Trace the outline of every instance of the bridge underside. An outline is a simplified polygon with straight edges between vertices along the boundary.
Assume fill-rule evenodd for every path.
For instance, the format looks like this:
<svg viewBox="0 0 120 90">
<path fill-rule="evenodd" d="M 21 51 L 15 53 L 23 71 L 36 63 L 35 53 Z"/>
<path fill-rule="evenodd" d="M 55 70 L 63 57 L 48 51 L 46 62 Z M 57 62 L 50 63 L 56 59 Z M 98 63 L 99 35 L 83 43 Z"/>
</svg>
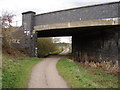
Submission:
<svg viewBox="0 0 120 90">
<path fill-rule="evenodd" d="M 52 37 L 67 36 L 74 36 L 75 34 L 79 34 L 79 37 L 86 37 L 86 35 L 88 35 L 98 33 L 104 31 L 108 31 L 109 33 L 109 30 L 113 29 L 111 28 L 115 28 L 120 27 L 118 25 L 110 26 L 112 25 L 108 26 L 109 25 L 105 26 L 98 26 L 84 27 L 71 28 L 67 28 L 57 29 L 43 30 L 37 31 L 37 37 Z"/>
<path fill-rule="evenodd" d="M 37 37 L 49 37 L 66 36 L 72 36 L 72 51 L 73 55 L 77 61 L 81 62 L 90 61 L 98 62 L 105 61 L 113 61 L 115 64 L 118 60 L 118 47 L 120 42 L 120 38 L 118 37 L 119 31 L 120 26 L 118 25 L 114 25 L 116 26 L 102 26 L 86 27 L 74 28 L 60 29 L 56 29 L 48 30 L 38 31 L 37 33 Z"/>
</svg>

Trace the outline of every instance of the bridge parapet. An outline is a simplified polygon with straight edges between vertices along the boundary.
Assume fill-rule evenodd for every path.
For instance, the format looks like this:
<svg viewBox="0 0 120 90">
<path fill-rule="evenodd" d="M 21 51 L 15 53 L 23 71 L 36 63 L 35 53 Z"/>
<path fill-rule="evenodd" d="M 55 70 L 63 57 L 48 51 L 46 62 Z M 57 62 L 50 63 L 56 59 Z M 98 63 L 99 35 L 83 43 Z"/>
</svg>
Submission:
<svg viewBox="0 0 120 90">
<path fill-rule="evenodd" d="M 81 21 L 71 22 L 61 23 L 55 24 L 45 25 L 35 26 L 34 29 L 36 31 L 46 30 L 55 29 L 69 28 L 73 28 L 84 27 L 96 26 L 100 26 L 113 25 L 119 25 L 119 22 L 120 18 L 109 18 L 105 19 L 101 19 L 93 20 Z"/>
<path fill-rule="evenodd" d="M 95 5 L 82 7 L 76 8 L 65 10 L 57 11 L 48 13 L 40 14 L 35 16 L 35 24 L 34 29 L 38 31 L 41 30 L 52 29 L 69 28 L 80 27 L 95 26 L 112 25 L 117 25 L 119 24 L 120 16 L 119 14 L 120 2 L 112 2 L 114 3 L 110 3 Z"/>
<path fill-rule="evenodd" d="M 22 26 L 23 24 L 24 29 L 31 33 L 32 33 L 32 30 L 38 31 L 45 30 L 56 29 L 67 28 L 84 27 L 93 26 L 97 26 L 114 25 L 119 25 L 120 23 L 120 15 L 119 11 L 120 7 L 120 2 L 111 2 L 113 3 L 109 3 L 94 5 L 81 7 L 70 9 L 58 11 L 45 13 L 36 15 L 34 11 L 33 13 L 32 11 L 22 13 L 23 17 L 23 21 Z"/>
</svg>

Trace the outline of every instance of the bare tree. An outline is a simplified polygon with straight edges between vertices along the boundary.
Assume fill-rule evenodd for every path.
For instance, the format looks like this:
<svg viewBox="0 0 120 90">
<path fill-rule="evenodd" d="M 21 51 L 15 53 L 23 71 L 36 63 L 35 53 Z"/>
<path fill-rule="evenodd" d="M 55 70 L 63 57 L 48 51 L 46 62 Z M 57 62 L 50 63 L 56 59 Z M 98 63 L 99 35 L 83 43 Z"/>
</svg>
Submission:
<svg viewBox="0 0 120 90">
<path fill-rule="evenodd" d="M 0 17 L 0 23 L 2 27 L 3 28 L 10 27 L 13 20 L 13 17 L 16 16 L 12 13 L 7 11 L 2 12 L 2 15 Z"/>
<path fill-rule="evenodd" d="M 10 33 L 10 28 L 8 27 L 11 27 L 11 24 L 13 20 L 13 17 L 16 16 L 12 13 L 7 11 L 6 11 L 2 12 L 2 14 L 0 16 L 0 25 L 1 23 L 0 28 L 2 35 L 2 46 L 6 48 L 7 46 L 7 48 L 11 48 L 12 47 L 11 44 L 11 38 L 12 38 L 10 34 L 11 32 Z"/>
</svg>

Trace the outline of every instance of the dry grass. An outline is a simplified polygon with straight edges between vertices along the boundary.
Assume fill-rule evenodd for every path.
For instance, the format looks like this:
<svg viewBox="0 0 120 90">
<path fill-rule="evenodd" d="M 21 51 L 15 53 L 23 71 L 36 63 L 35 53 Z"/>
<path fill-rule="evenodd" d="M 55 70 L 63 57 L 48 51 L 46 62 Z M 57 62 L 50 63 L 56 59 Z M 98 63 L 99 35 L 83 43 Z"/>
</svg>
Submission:
<svg viewBox="0 0 120 90">
<path fill-rule="evenodd" d="M 98 68 L 96 67 L 104 69 L 107 73 L 115 75 L 118 75 L 119 72 L 119 68 L 118 64 L 113 64 L 112 61 L 107 62 L 103 62 L 99 63 L 100 62 L 94 63 L 96 62 L 90 62 L 86 61 L 85 63 L 80 63 L 83 64 L 86 66 L 94 67 Z"/>
</svg>

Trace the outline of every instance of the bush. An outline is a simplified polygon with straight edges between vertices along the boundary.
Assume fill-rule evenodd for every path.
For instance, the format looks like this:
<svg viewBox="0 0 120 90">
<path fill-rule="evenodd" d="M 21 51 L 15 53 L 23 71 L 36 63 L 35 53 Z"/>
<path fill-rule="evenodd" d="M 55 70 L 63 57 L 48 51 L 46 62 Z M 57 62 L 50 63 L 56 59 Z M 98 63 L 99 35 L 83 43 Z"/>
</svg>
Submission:
<svg viewBox="0 0 120 90">
<path fill-rule="evenodd" d="M 10 32 L 11 34 L 10 29 L 11 28 L 5 28 L 3 29 L 2 30 L 2 37 L 3 35 L 2 40 L 3 38 L 2 43 L 2 47 L 5 48 L 11 48 L 11 39 Z"/>
<path fill-rule="evenodd" d="M 10 55 L 16 55 L 20 54 L 21 55 L 25 55 L 26 57 L 27 53 L 26 50 L 23 48 L 19 48 L 15 47 L 12 41 L 14 38 L 13 39 L 14 35 L 14 34 L 13 30 L 14 32 L 17 28 L 18 30 L 18 27 L 11 27 L 7 28 L 2 28 L 1 32 L 2 30 L 2 43 L 1 41 L 2 45 L 1 43 L 2 47 L 3 53 L 6 53 Z M 19 31 L 20 31 L 20 30 L 19 29 Z M 16 33 L 15 32 L 15 34 L 16 34 Z"/>
<path fill-rule="evenodd" d="M 43 57 L 49 55 L 50 53 L 55 51 L 56 50 L 56 46 L 53 42 L 51 38 L 38 38 L 37 41 L 38 53 L 38 57 Z"/>
</svg>

